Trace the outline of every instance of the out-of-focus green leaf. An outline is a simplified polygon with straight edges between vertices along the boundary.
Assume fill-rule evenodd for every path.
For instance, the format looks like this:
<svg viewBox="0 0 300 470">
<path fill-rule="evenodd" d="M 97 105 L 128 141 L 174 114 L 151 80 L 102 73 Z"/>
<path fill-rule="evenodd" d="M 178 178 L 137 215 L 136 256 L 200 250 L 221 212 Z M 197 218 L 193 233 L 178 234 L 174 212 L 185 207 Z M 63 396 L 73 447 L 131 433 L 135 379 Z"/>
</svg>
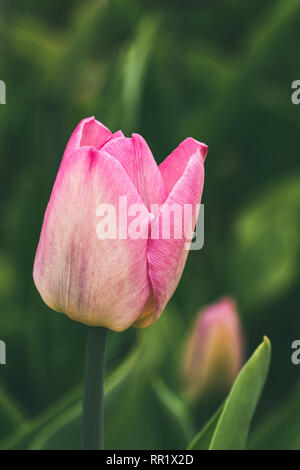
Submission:
<svg viewBox="0 0 300 470">
<path fill-rule="evenodd" d="M 110 83 L 106 98 L 107 106 L 106 118 L 109 124 L 113 128 L 117 128 L 121 127 L 125 132 L 132 131 L 136 125 L 144 80 L 147 66 L 149 61 L 150 53 L 152 52 L 160 23 L 160 19 L 155 15 L 147 15 L 140 20 L 134 38 L 129 44 L 121 53 L 113 74 L 110 78 Z"/>
<path fill-rule="evenodd" d="M 154 44 L 154 42 L 160 21 L 157 17 L 148 16 L 143 19 L 140 24 L 138 29 L 134 43 L 127 50 L 124 55 L 123 62 L 123 78 L 122 82 L 123 92 L 124 122 L 129 127 L 136 125 L 136 117 L 141 96 L 143 81 L 149 56 Z"/>
<path fill-rule="evenodd" d="M 278 0 L 275 4 L 271 15 L 267 15 L 256 27 L 249 39 L 249 49 L 250 53 L 249 58 L 249 69 L 254 66 L 255 67 L 265 65 L 264 60 L 272 61 L 276 52 L 275 44 L 280 44 L 280 41 L 286 32 L 291 23 L 295 22 L 299 13 L 300 9 L 299 3 L 292 0 Z"/>
<path fill-rule="evenodd" d="M 245 448 L 250 425 L 255 409 L 265 383 L 269 367 L 271 354 L 271 345 L 269 340 L 265 337 L 263 341 L 253 354 L 241 371 L 238 376 L 225 403 L 213 435 L 209 448 L 211 450 L 237 450 Z"/>
<path fill-rule="evenodd" d="M 38 432 L 37 434 L 29 445 L 28 450 L 57 449 L 76 450 L 80 448 L 81 417 L 82 411 L 82 400 L 79 400 L 60 414 L 52 421 Z"/>
<path fill-rule="evenodd" d="M 4 253 L 0 253 L 0 272 L 1 298 L 12 297 L 12 295 L 16 289 L 16 279 L 14 267 L 12 260 L 5 256 Z"/>
<path fill-rule="evenodd" d="M 61 41 L 56 37 L 46 30 L 46 25 L 42 23 L 40 19 L 31 16 L 27 17 L 21 16 L 15 23 L 14 27 L 12 30 L 12 40 L 15 51 L 24 58 L 28 58 L 31 63 L 38 66 L 43 73 L 49 73 L 49 72 L 61 54 Z"/>
<path fill-rule="evenodd" d="M 76 85 L 74 81 L 80 72 L 80 68 L 84 66 L 86 54 L 94 39 L 95 34 L 99 34 L 102 17 L 105 9 L 103 3 L 99 2 L 86 2 L 79 5 L 73 18 L 72 24 L 66 35 L 66 39 L 63 43 L 62 53 L 59 56 L 54 67 L 49 75 L 49 79 L 46 85 L 52 89 L 55 85 L 55 96 L 59 95 L 69 93 L 70 85 Z"/>
<path fill-rule="evenodd" d="M 300 248 L 299 241 L 300 219 L 300 176 L 297 175 L 275 185 L 256 197 L 248 209 L 245 209 L 236 223 L 235 236 L 232 241 L 231 262 L 230 267 L 235 284 L 234 288 L 243 303 L 250 309 L 262 304 L 279 295 L 296 279 L 298 272 Z"/>
<path fill-rule="evenodd" d="M 25 419 L 24 414 L 22 410 L 20 410 L 17 404 L 7 392 L 1 380 L 0 385 L 0 437 L 3 438 L 3 433 L 8 430 L 12 430 L 19 425 Z"/>
<path fill-rule="evenodd" d="M 0 443 L 0 449 L 4 450 L 17 449 L 27 449 L 31 441 L 38 432 L 42 429 L 57 416 L 61 414 L 66 409 L 72 406 L 72 405 L 82 394 L 82 386 L 78 386 L 55 403 L 37 417 L 30 420 L 25 420 L 10 434 L 5 437 Z"/>
<path fill-rule="evenodd" d="M 193 431 L 193 426 L 190 414 L 184 402 L 169 389 L 161 378 L 156 377 L 152 383 L 153 388 L 156 394 L 167 411 L 168 411 L 174 422 L 174 425 L 180 429 L 182 433 L 182 443 L 190 441 Z"/>
<path fill-rule="evenodd" d="M 214 108 L 212 109 L 211 118 L 207 120 L 207 130 L 208 138 L 214 141 L 214 137 L 219 136 L 215 141 L 215 145 L 220 149 L 223 144 L 223 139 L 228 129 L 240 112 L 239 106 L 244 94 L 246 94 L 251 82 L 260 69 L 272 61 L 277 50 L 276 45 L 279 47 L 282 40 L 286 32 L 296 20 L 300 10 L 300 6 L 299 2 L 292 0 L 278 0 L 271 12 L 269 11 L 255 27 L 250 35 L 248 43 L 239 67 L 236 68 L 236 73 L 230 82 L 226 84 L 219 97 Z"/>
<path fill-rule="evenodd" d="M 298 384 L 292 394 L 280 405 L 275 408 L 269 413 L 269 417 L 264 418 L 259 426 L 254 429 L 250 440 L 248 448 L 256 450 L 300 450 L 300 385 Z"/>
<path fill-rule="evenodd" d="M 190 444 L 187 450 L 208 450 L 212 437 L 220 416 L 223 409 L 223 405 L 218 408 L 218 409 L 215 413 L 211 418 L 194 438 Z"/>
</svg>

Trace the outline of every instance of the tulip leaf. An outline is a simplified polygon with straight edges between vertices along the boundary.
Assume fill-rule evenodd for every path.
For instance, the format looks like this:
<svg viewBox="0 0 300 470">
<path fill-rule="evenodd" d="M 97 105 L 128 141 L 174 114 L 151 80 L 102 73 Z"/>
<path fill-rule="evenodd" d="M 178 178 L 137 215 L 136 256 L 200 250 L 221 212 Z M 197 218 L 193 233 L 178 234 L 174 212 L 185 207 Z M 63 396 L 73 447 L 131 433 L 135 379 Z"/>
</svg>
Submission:
<svg viewBox="0 0 300 470">
<path fill-rule="evenodd" d="M 211 418 L 194 438 L 188 447 L 188 450 L 207 450 L 210 444 L 212 437 L 220 416 L 223 409 L 223 405 L 221 405 L 214 414 Z"/>
<path fill-rule="evenodd" d="M 265 337 L 263 342 L 259 346 L 245 365 L 240 372 L 236 380 L 224 405 L 224 408 L 219 419 L 209 447 L 210 450 L 240 450 L 245 448 L 251 421 L 258 401 L 263 389 L 269 368 L 271 353 L 271 345 L 269 339 Z"/>
</svg>

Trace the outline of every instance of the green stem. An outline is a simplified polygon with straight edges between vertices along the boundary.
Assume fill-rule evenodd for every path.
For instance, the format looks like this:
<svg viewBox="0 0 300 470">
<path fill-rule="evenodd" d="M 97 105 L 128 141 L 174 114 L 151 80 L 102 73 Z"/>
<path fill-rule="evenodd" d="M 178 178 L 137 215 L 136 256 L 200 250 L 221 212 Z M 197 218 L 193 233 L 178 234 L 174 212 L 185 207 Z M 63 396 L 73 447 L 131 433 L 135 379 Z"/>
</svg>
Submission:
<svg viewBox="0 0 300 470">
<path fill-rule="evenodd" d="M 86 450 L 98 450 L 103 449 L 103 421 L 104 399 L 104 371 L 107 328 L 89 326 L 88 329 L 88 334 L 86 354 L 84 385 L 83 410 L 83 432 L 82 447 Z"/>
</svg>

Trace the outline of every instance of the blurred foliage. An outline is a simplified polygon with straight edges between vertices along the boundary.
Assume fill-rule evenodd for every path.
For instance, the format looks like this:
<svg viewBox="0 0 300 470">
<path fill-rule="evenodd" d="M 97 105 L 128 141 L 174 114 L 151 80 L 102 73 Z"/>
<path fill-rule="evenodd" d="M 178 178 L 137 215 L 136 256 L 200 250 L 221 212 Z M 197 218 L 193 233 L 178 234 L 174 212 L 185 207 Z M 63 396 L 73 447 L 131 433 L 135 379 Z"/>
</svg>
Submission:
<svg viewBox="0 0 300 470">
<path fill-rule="evenodd" d="M 291 82 L 299 77 L 298 51 L 300 4 L 297 0 L 277 0 L 273 2 L 221 0 L 202 2 L 128 0 L 44 1 L 0 0 L 0 79 L 5 81 L 7 90 L 6 105 L 0 105 L 1 178 L 0 289 L 0 338 L 7 343 L 7 364 L 0 367 L 0 448 L 76 448 L 79 444 L 82 382 L 86 328 L 49 310 L 40 299 L 32 281 L 32 267 L 44 211 L 66 142 L 74 127 L 83 117 L 94 115 L 114 131 L 120 129 L 127 133 L 138 132 L 144 135 L 159 163 L 189 134 L 211 146 L 206 162 L 206 180 L 203 201 L 205 205 L 205 249 L 190 252 L 182 280 L 166 311 L 157 324 L 144 331 L 132 329 L 122 334 L 110 333 L 106 390 L 108 415 L 105 440 L 107 448 L 183 448 L 224 398 L 192 407 L 182 399 L 178 370 L 183 342 L 197 310 L 225 294 L 234 295 L 239 306 L 248 340 L 248 350 L 252 351 L 265 333 L 272 339 L 272 362 L 269 379 L 253 423 L 250 444 L 253 448 L 300 448 L 298 368 L 291 363 L 291 344 L 300 330 L 299 306 L 300 150 L 300 107 L 291 104 Z"/>
</svg>

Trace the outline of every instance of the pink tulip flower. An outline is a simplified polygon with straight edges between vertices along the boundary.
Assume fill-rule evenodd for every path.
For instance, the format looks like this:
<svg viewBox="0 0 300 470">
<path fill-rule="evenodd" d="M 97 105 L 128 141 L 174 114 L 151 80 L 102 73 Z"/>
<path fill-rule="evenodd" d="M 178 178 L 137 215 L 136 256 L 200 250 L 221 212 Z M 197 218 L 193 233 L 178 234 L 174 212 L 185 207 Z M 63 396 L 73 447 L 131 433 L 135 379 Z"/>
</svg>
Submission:
<svg viewBox="0 0 300 470">
<path fill-rule="evenodd" d="M 176 288 L 184 268 L 188 252 L 185 237 L 163 239 L 161 228 L 157 237 L 140 238 L 120 237 L 100 240 L 96 233 L 99 216 L 97 209 L 101 203 L 117 207 L 121 198 L 125 196 L 128 206 L 140 205 L 145 209 L 139 220 L 140 225 L 146 233 L 154 219 L 158 224 L 165 211 L 173 204 L 181 205 L 189 204 L 195 207 L 200 203 L 204 180 L 204 160 L 208 149 L 206 145 L 191 138 L 185 139 L 158 167 L 145 140 L 139 134 L 133 134 L 131 138 L 124 137 L 121 131 L 112 134 L 109 129 L 92 117 L 82 120 L 72 134 L 66 148 L 45 214 L 39 242 L 35 258 L 33 275 L 36 286 L 42 298 L 49 307 L 87 325 L 102 326 L 120 332 L 131 326 L 144 327 L 151 325 L 157 320 Z M 197 214 L 193 210 L 193 223 L 195 226 Z M 118 214 L 118 223 L 122 225 L 122 214 Z M 156 205 L 157 209 L 151 210 L 152 205 Z"/>
<path fill-rule="evenodd" d="M 242 331 L 238 315 L 234 301 L 229 298 L 225 298 L 220 301 L 205 308 L 199 313 L 188 339 L 184 353 L 183 374 L 184 387 L 187 394 L 192 399 L 211 391 L 219 389 L 224 390 L 228 389 L 232 384 L 242 364 L 243 358 L 243 338 Z"/>
</svg>

